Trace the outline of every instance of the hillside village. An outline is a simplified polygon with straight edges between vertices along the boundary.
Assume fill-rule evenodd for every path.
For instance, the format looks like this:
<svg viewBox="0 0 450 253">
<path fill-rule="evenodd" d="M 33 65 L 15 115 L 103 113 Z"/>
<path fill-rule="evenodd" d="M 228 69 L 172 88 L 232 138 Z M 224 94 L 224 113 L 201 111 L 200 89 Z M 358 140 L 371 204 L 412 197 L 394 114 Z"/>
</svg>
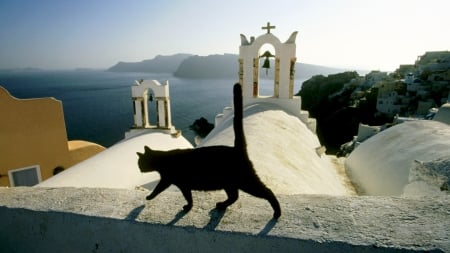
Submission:
<svg viewBox="0 0 450 253">
<path fill-rule="evenodd" d="M 378 89 L 376 108 L 379 113 L 383 113 L 389 116 L 397 115 L 407 117 L 432 117 L 433 108 L 439 107 L 447 101 L 450 88 L 450 51 L 440 51 L 438 52 L 427 52 L 423 55 L 418 57 L 414 65 L 402 65 L 392 73 L 375 71 L 368 74 L 363 80 L 359 80 L 363 87 L 367 86 L 371 89 Z M 355 92 L 353 101 L 357 104 L 364 92 Z M 363 91 L 363 89 L 358 90 Z"/>
<path fill-rule="evenodd" d="M 437 51 L 433 52 L 427 52 L 423 55 L 418 57 L 415 63 L 410 65 L 400 65 L 398 69 L 391 73 L 378 71 L 373 71 L 364 76 L 360 76 L 355 72 L 346 72 L 327 76 L 316 76 L 304 82 L 302 88 L 298 94 L 302 97 L 302 107 L 309 111 L 313 117 L 317 118 L 318 126 L 318 134 L 322 141 L 332 153 L 337 152 L 342 144 L 352 140 L 357 134 L 361 124 L 387 127 L 396 122 L 413 119 L 432 119 L 438 108 L 448 100 L 450 88 L 450 51 Z"/>
</svg>

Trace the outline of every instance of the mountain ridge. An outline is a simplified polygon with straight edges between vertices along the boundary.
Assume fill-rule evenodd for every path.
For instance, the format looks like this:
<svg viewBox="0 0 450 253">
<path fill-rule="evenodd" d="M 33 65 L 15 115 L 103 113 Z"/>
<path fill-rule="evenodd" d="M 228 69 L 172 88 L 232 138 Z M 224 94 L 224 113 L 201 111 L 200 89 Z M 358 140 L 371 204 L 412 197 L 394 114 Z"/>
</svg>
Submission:
<svg viewBox="0 0 450 253">
<path fill-rule="evenodd" d="M 140 62 L 119 62 L 115 65 L 107 69 L 107 71 L 116 72 L 133 72 L 156 73 L 173 73 L 175 77 L 186 78 L 233 78 L 238 76 L 238 59 L 240 57 L 236 54 L 213 54 L 206 56 L 202 56 L 184 53 L 170 55 L 159 55 L 151 59 L 144 60 Z M 337 73 L 344 71 L 346 69 L 334 68 L 325 66 L 296 62 L 296 78 L 308 78 L 315 75 L 325 75 Z M 268 78 L 272 78 L 273 73 L 268 75 Z"/>
<path fill-rule="evenodd" d="M 115 65 L 107 69 L 107 71 L 114 72 L 139 72 L 162 73 L 172 73 L 176 71 L 182 61 L 193 55 L 189 54 L 179 53 L 180 54 L 168 55 L 169 56 L 159 55 L 155 56 L 153 59 L 149 59 L 143 60 L 139 62 L 124 62 L 120 61 Z"/>
</svg>

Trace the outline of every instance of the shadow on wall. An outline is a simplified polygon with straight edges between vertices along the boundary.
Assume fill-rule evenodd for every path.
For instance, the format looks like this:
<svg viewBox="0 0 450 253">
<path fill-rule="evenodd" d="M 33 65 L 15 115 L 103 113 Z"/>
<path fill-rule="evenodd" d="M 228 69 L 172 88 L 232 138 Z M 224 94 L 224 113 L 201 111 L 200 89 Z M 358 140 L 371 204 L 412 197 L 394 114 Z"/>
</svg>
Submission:
<svg viewBox="0 0 450 253">
<path fill-rule="evenodd" d="M 210 221 L 202 228 L 208 231 L 214 231 L 220 223 L 225 214 L 226 210 L 221 210 L 214 208 L 209 213 Z M 145 208 L 145 205 L 140 205 L 132 210 L 126 217 L 125 220 L 132 221 L 136 220 L 140 214 Z M 277 220 L 272 218 L 264 227 L 258 234 L 258 236 L 265 236 L 276 226 Z M 167 225 L 169 226 L 173 226 L 184 217 L 188 213 L 181 209 L 175 216 Z"/>
</svg>

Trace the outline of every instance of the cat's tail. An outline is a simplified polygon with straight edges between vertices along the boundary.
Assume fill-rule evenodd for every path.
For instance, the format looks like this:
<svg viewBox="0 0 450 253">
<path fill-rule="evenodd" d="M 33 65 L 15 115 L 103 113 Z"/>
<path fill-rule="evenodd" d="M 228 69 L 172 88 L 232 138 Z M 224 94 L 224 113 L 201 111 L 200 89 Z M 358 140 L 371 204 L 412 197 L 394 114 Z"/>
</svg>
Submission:
<svg viewBox="0 0 450 253">
<path fill-rule="evenodd" d="M 236 148 L 241 148 L 246 149 L 246 142 L 243 127 L 243 101 L 242 88 L 240 83 L 237 83 L 234 85 L 233 92 L 234 114 L 233 125 L 235 137 L 235 141 L 234 146 Z"/>
</svg>

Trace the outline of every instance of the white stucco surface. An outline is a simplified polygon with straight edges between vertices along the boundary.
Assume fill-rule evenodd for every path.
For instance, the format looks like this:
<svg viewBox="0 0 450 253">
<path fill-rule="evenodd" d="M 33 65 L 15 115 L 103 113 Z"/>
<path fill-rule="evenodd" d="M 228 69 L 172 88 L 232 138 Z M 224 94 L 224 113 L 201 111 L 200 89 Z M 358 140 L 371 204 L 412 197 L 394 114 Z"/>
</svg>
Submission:
<svg viewBox="0 0 450 253">
<path fill-rule="evenodd" d="M 267 104 L 261 103 L 248 106 L 244 109 L 244 128 L 247 138 L 249 155 L 260 178 L 277 194 L 319 194 L 342 195 L 352 194 L 352 189 L 346 188 L 342 177 L 346 175 L 339 175 L 328 156 L 318 154 L 315 149 L 321 146 L 318 139 L 298 118 L 283 111 L 274 104 Z M 192 148 L 191 144 L 182 136 L 175 138 L 169 134 L 157 132 L 150 132 L 123 141 L 113 146 L 93 157 L 39 184 L 42 187 L 92 187 L 133 189 L 137 186 L 143 186 L 152 190 L 160 180 L 158 172 L 141 173 L 137 166 L 137 157 L 136 152 L 143 152 L 145 145 L 157 150 L 166 150 L 180 148 Z M 234 134 L 232 123 L 234 114 L 232 112 L 224 116 L 221 122 L 199 146 L 222 145 L 234 146 Z M 222 159 L 234 159 L 228 156 Z M 173 186 L 170 190 L 177 190 Z"/>
<path fill-rule="evenodd" d="M 435 116 L 434 115 L 434 120 L 437 121 L 448 124 L 450 125 L 450 103 L 448 102 L 444 104 L 439 108 L 439 109 Z"/>
<path fill-rule="evenodd" d="M 342 175 L 340 176 L 327 155 L 318 155 L 315 149 L 321 146 L 316 135 L 312 133 L 300 119 L 285 112 L 274 104 L 260 103 L 244 107 L 244 131 L 246 136 L 248 152 L 258 174 L 262 180 L 277 194 L 315 194 L 346 195 L 351 194 L 353 190 L 344 186 Z M 199 146 L 223 145 L 234 146 L 234 133 L 232 125 L 233 119 L 233 113 L 225 114 L 223 119 L 203 141 Z"/>
<path fill-rule="evenodd" d="M 412 195 L 423 194 L 428 195 L 425 191 L 429 191 L 430 187 L 424 187 L 423 183 L 417 183 L 417 181 L 430 182 L 429 178 L 435 176 L 422 169 L 422 175 L 419 177 L 415 176 L 417 169 L 417 163 L 429 163 L 442 167 L 440 171 L 449 173 L 450 168 L 445 161 L 450 160 L 450 125 L 436 121 L 424 120 L 419 120 L 402 123 L 394 126 L 368 139 L 355 149 L 346 160 L 345 165 L 349 175 L 353 181 L 364 194 L 373 195 Z M 440 185 L 432 186 L 436 194 L 441 194 Z M 441 193 L 448 194 L 448 190 Z M 438 180 L 433 181 L 443 183 Z M 408 184 L 406 193 L 405 188 Z"/>
<path fill-rule="evenodd" d="M 346 252 L 450 252 L 450 211 L 450 197 L 437 196 L 412 199 L 387 196 L 364 196 L 292 195 L 278 195 L 283 214 L 278 221 L 271 220 L 272 210 L 267 201 L 244 194 L 223 213 L 214 209 L 215 203 L 227 197 L 221 192 L 197 192 L 193 193 L 194 205 L 189 213 L 182 212 L 183 196 L 177 192 L 166 191 L 151 201 L 146 201 L 147 190 L 76 188 L 41 188 L 20 187 L 16 188 L 0 188 L 0 215 L 2 222 L 0 229 L 1 252 L 302 252 L 309 253 L 322 252 L 327 253 Z"/>
<path fill-rule="evenodd" d="M 118 143 L 98 154 L 46 180 L 36 186 L 40 187 L 80 187 L 115 188 L 133 189 L 138 186 L 152 182 L 159 182 L 159 175 L 156 173 L 141 173 L 137 164 L 138 157 L 136 152 L 144 152 L 144 146 L 146 145 L 153 149 L 162 150 L 166 150 L 180 148 L 192 148 L 192 145 L 182 136 L 176 137 L 164 132 L 152 131 L 148 132 Z"/>
</svg>

